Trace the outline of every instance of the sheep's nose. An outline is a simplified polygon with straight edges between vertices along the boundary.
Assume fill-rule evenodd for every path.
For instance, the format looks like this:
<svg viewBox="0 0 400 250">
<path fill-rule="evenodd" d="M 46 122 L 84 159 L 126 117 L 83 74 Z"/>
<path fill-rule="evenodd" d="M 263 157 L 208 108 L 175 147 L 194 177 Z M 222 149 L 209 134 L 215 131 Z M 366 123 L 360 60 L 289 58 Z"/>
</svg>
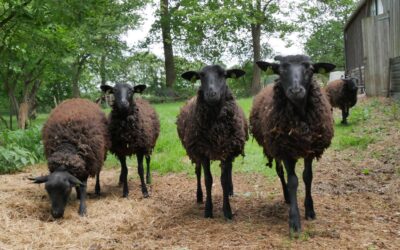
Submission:
<svg viewBox="0 0 400 250">
<path fill-rule="evenodd" d="M 300 94 L 302 92 L 302 88 L 294 87 L 296 88 L 290 88 L 289 90 L 291 94 L 296 95 Z"/>
<path fill-rule="evenodd" d="M 122 106 L 127 107 L 129 106 L 129 102 L 126 100 L 122 100 L 121 102 Z"/>
<path fill-rule="evenodd" d="M 55 219 L 63 217 L 64 212 L 62 211 L 52 211 L 52 213 L 51 211 L 53 218 L 57 218 Z"/>
<path fill-rule="evenodd" d="M 215 91 L 211 90 L 210 90 L 208 94 L 210 98 L 211 97 L 212 98 L 216 96 L 217 94 Z"/>
</svg>

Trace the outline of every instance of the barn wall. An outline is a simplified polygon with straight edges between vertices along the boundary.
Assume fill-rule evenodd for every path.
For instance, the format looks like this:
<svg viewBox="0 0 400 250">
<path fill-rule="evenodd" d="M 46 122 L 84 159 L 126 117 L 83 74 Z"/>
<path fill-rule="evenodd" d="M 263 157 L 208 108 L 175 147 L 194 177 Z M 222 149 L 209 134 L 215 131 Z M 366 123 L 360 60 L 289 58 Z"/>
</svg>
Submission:
<svg viewBox="0 0 400 250">
<path fill-rule="evenodd" d="M 392 58 L 399 57 L 400 55 L 400 1 L 398 0 L 391 0 L 390 3 L 390 53 L 390 57 Z"/>
<path fill-rule="evenodd" d="M 364 5 L 359 11 L 345 31 L 345 51 L 346 67 L 346 71 L 351 71 L 355 69 L 364 65 L 363 58 L 364 58 L 363 49 L 362 23 L 362 19 L 367 16 L 367 5 Z"/>
<path fill-rule="evenodd" d="M 386 13 L 381 15 L 367 17 L 362 20 L 363 40 L 364 46 L 365 68 L 365 89 L 368 96 L 389 96 L 389 49 L 390 45 L 389 40 L 389 14 Z"/>
<path fill-rule="evenodd" d="M 395 58 L 390 59 L 390 80 L 391 92 L 391 96 L 392 96 L 397 99 L 400 99 L 400 56 Z"/>
</svg>

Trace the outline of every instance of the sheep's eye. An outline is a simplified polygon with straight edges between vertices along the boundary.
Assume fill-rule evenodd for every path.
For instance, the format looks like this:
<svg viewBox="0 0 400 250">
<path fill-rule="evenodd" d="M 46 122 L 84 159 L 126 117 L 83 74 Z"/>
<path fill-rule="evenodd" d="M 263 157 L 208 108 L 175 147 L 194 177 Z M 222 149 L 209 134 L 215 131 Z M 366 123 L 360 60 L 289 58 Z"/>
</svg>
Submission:
<svg viewBox="0 0 400 250">
<path fill-rule="evenodd" d="M 205 73 L 203 72 L 201 72 L 199 73 L 200 77 L 205 77 Z"/>
</svg>

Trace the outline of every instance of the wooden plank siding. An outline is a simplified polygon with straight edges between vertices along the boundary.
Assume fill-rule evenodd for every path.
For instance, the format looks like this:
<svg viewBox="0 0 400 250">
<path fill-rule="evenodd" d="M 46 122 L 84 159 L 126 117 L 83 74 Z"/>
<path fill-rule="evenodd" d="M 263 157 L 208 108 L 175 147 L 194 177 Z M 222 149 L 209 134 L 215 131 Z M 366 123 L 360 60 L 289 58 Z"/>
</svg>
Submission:
<svg viewBox="0 0 400 250">
<path fill-rule="evenodd" d="M 351 71 L 355 69 L 364 65 L 363 58 L 364 60 L 363 47 L 362 24 L 361 20 L 367 16 L 367 10 L 366 5 L 361 8 L 345 31 L 344 38 L 345 36 L 345 57 L 346 71 Z"/>
<path fill-rule="evenodd" d="M 397 99 L 400 99 L 400 56 L 395 58 L 390 59 L 390 88 L 391 96 Z"/>
<path fill-rule="evenodd" d="M 400 1 L 398 0 L 391 0 L 390 3 L 390 14 L 391 12 L 390 21 L 390 58 L 400 57 Z"/>
<path fill-rule="evenodd" d="M 362 28 L 364 48 L 365 68 L 365 86 L 366 94 L 370 96 L 389 96 L 389 18 L 389 14 L 386 13 L 381 15 L 375 16 L 367 17 L 362 20 Z"/>
<path fill-rule="evenodd" d="M 344 33 L 345 37 L 345 49 L 346 71 L 349 74 L 361 78 L 360 84 L 365 85 L 366 94 L 370 96 L 387 96 L 391 95 L 392 91 L 397 92 L 397 83 L 395 83 L 395 91 L 392 88 L 393 76 L 391 59 L 400 57 L 400 0 L 381 0 L 384 13 L 376 16 L 371 13 L 370 10 L 372 4 L 372 0 L 361 0 L 358 5 L 357 9 L 351 16 L 345 27 Z M 394 73 L 395 78 L 399 73 Z M 364 72 L 360 69 L 364 68 Z M 363 76 L 360 72 L 365 74 Z"/>
</svg>

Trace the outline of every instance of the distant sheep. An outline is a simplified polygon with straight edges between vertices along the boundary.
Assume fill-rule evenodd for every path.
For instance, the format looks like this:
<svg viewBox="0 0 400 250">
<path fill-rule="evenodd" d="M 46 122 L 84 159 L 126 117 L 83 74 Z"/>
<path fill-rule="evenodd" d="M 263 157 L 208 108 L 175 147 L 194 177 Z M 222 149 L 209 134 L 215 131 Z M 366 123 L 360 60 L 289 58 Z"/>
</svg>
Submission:
<svg viewBox="0 0 400 250">
<path fill-rule="evenodd" d="M 86 184 L 89 176 L 96 176 L 95 194 L 100 194 L 100 190 L 99 175 L 110 143 L 107 128 L 107 121 L 106 117 L 98 105 L 87 100 L 81 99 L 71 99 L 63 102 L 52 111 L 42 130 L 42 137 L 50 175 L 33 178 L 29 178 L 36 183 L 45 183 L 45 187 L 50 197 L 52 206 L 51 213 L 54 218 L 62 217 L 72 188 L 76 187 L 77 196 L 80 200 L 79 214 L 82 216 L 86 214 Z"/>
<path fill-rule="evenodd" d="M 358 88 L 356 83 L 355 78 L 345 78 L 343 79 L 337 80 L 329 82 L 325 88 L 325 92 L 332 107 L 340 108 L 342 112 L 342 124 L 347 124 L 347 118 L 349 115 L 349 109 L 355 105 L 357 101 L 357 96 Z"/>
<path fill-rule="evenodd" d="M 136 99 L 133 98 L 134 93 L 142 93 L 146 87 L 145 85 L 140 85 L 133 87 L 127 84 L 117 84 L 113 87 L 106 85 L 101 86 L 102 91 L 106 92 L 113 93 L 114 99 L 112 110 L 109 117 L 109 132 L 112 143 L 110 151 L 117 156 L 121 164 L 121 172 L 119 180 L 120 184 L 123 184 L 123 197 L 127 197 L 129 192 L 127 179 L 128 171 L 126 163 L 126 156 L 130 156 L 136 154 L 138 165 L 138 173 L 140 177 L 142 193 L 145 198 L 149 196 L 144 178 L 143 159 L 145 156 L 147 165 L 146 182 L 149 184 L 151 180 L 150 173 L 150 165 L 151 155 L 156 143 L 160 130 L 160 125 L 158 117 L 155 111 L 148 102 L 140 98 Z"/>
<path fill-rule="evenodd" d="M 333 120 L 330 105 L 322 93 L 319 86 L 313 78 L 313 74 L 323 71 L 328 72 L 334 69 L 334 65 L 326 63 L 311 63 L 309 57 L 301 55 L 283 57 L 279 56 L 274 59 L 281 63 L 271 63 L 260 61 L 256 64 L 264 71 L 270 69 L 279 76 L 275 83 L 267 86 L 255 97 L 250 117 L 250 129 L 258 144 L 262 146 L 270 164 L 272 159 L 276 160 L 278 174 L 281 180 L 286 202 L 290 203 L 289 220 L 290 230 L 297 232 L 301 230 L 300 219 L 297 203 L 297 193 L 298 181 L 295 171 L 296 162 L 300 158 L 304 158 L 305 165 L 303 176 L 306 188 L 305 209 L 307 219 L 315 219 L 315 214 L 311 194 L 312 172 L 312 162 L 314 158 L 320 158 L 326 148 L 330 145 L 333 134 Z M 286 186 L 281 162 L 284 163 L 288 177 L 288 182 Z"/>
<path fill-rule="evenodd" d="M 207 195 L 205 209 L 205 217 L 209 218 L 213 217 L 211 192 L 213 180 L 210 170 L 210 161 L 215 160 L 221 161 L 221 182 L 223 190 L 223 210 L 225 218 L 232 219 L 232 213 L 229 201 L 229 195 L 233 195 L 232 172 L 232 163 L 237 156 L 244 153 L 244 147 L 245 143 L 248 138 L 248 126 L 244 113 L 237 104 L 233 95 L 226 83 L 226 78 L 234 78 L 243 76 L 245 72 L 238 69 L 225 70 L 219 65 L 205 66 L 200 72 L 189 71 L 182 74 L 183 78 L 190 81 L 197 80 L 201 80 L 201 85 L 196 96 L 189 100 L 181 110 L 177 118 L 177 128 L 179 137 L 191 161 L 196 164 L 197 186 L 197 202 L 202 202 L 203 196 L 201 185 L 201 164 L 204 170 Z"/>
</svg>

